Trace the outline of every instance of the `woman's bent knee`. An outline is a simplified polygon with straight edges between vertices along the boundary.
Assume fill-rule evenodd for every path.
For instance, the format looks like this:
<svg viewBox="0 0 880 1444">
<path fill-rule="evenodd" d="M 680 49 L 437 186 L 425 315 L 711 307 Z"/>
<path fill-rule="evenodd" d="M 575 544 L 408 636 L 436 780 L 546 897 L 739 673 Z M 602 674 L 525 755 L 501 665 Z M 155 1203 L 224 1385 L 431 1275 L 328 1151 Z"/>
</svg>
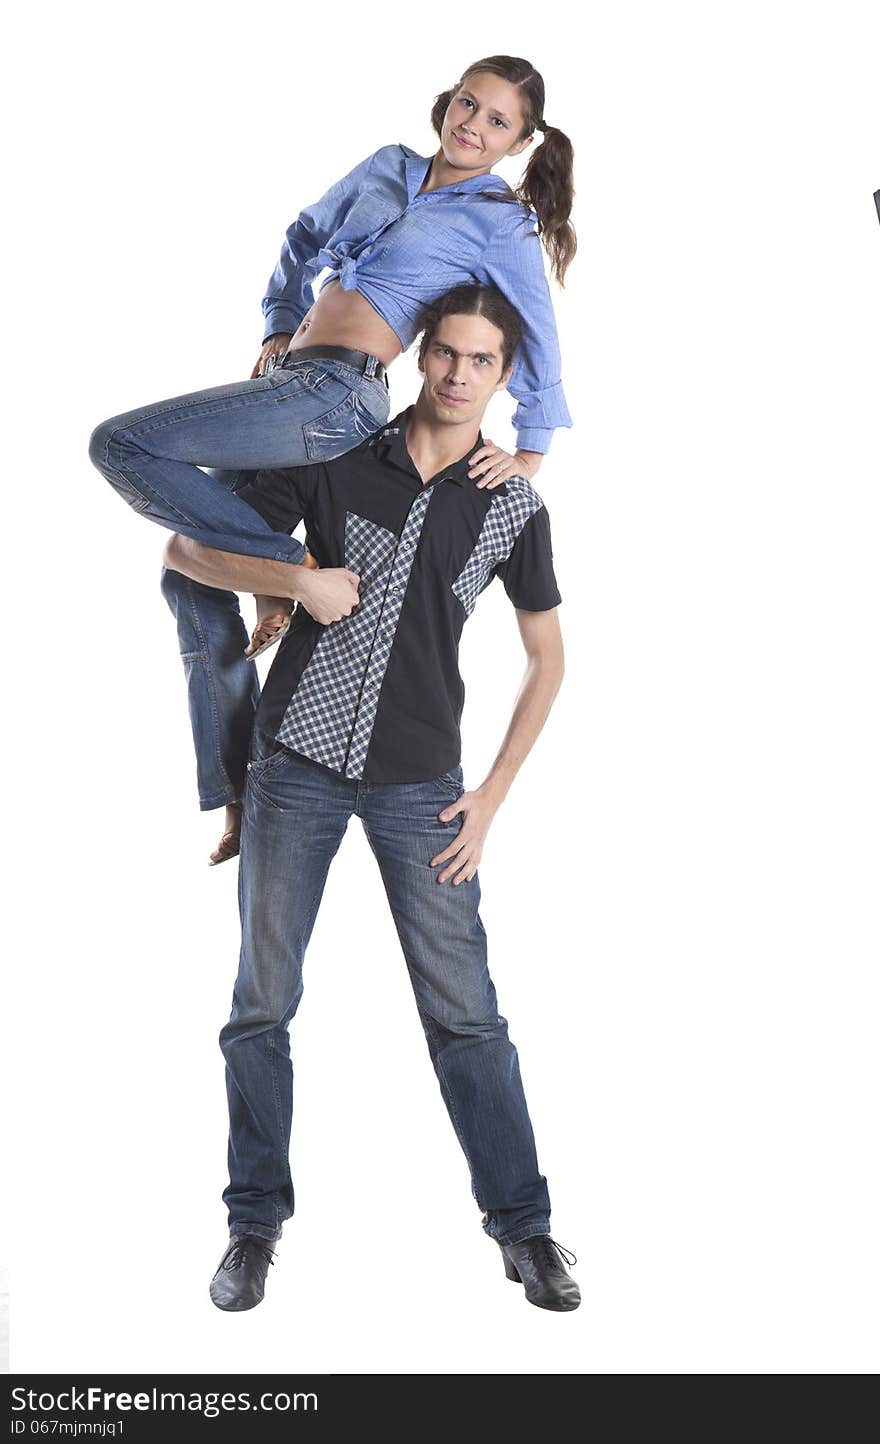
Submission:
<svg viewBox="0 0 880 1444">
<path fill-rule="evenodd" d="M 178 601 L 186 588 L 187 578 L 174 568 L 173 560 L 170 559 L 171 543 L 165 550 L 164 564 L 162 568 L 160 580 L 160 589 L 163 596 L 173 611 L 176 611 Z"/>
<path fill-rule="evenodd" d="M 99 424 L 92 432 L 89 444 L 89 455 L 92 462 L 99 470 L 105 471 L 107 467 L 109 444 L 115 429 L 113 417 Z"/>
</svg>

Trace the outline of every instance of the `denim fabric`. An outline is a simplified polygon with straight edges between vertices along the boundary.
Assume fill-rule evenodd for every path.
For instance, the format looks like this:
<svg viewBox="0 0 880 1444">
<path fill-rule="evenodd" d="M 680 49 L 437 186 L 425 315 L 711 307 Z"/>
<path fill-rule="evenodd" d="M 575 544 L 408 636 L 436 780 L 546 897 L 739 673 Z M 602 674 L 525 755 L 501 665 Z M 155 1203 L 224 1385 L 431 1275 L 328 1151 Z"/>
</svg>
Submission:
<svg viewBox="0 0 880 1444">
<path fill-rule="evenodd" d="M 156 523 L 220 550 L 295 563 L 302 561 L 305 548 L 287 534 L 275 532 L 253 508 L 202 468 L 246 472 L 329 460 L 353 449 L 388 420 L 389 398 L 386 386 L 374 376 L 375 357 L 368 364 L 368 375 L 339 360 L 328 358 L 296 360 L 296 351 L 289 352 L 280 366 L 263 376 L 166 400 L 107 420 L 93 431 L 89 453 L 98 470 L 134 509 Z"/>
<path fill-rule="evenodd" d="M 353 813 L 358 814 L 377 862 L 401 942 L 429 1052 L 444 1101 L 467 1162 L 486 1233 L 504 1244 L 549 1231 L 550 1204 L 546 1180 L 540 1171 L 518 1063 L 488 970 L 486 935 L 478 911 L 481 891 L 477 874 L 465 884 L 439 883 L 429 861 L 460 831 L 462 816 L 443 824 L 436 815 L 465 790 L 461 766 L 427 783 L 373 785 L 341 776 L 308 759 L 300 759 L 256 730 L 244 799 L 240 883 L 242 946 L 231 1017 L 219 1036 L 225 1060 L 230 1122 L 228 1162 L 230 1181 L 223 1194 L 232 1233 L 254 1233 L 272 1240 L 295 1209 L 289 1157 L 293 1080 L 288 1029 L 301 998 L 303 961 L 331 864 Z"/>
<path fill-rule="evenodd" d="M 162 568 L 161 589 L 176 620 L 180 650 L 186 678 L 189 709 L 196 754 L 199 807 L 205 811 L 242 799 L 254 716 L 261 691 L 256 666 L 243 655 L 249 639 L 235 592 L 207 587 L 169 568 Z M 239 473 L 215 474 L 235 478 Z"/>
</svg>

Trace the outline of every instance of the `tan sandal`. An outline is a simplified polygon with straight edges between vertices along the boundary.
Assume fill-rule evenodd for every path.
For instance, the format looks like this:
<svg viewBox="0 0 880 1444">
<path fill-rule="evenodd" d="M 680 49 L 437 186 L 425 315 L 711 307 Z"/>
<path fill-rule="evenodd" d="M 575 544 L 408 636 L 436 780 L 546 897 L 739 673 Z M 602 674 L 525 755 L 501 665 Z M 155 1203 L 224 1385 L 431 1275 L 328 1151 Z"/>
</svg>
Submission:
<svg viewBox="0 0 880 1444">
<path fill-rule="evenodd" d="M 289 630 L 293 614 L 276 612 L 262 618 L 252 632 L 249 646 L 245 649 L 244 656 L 248 659 L 254 659 L 283 638 Z"/>
<path fill-rule="evenodd" d="M 231 859 L 238 855 L 240 851 L 240 829 L 227 831 L 223 834 L 217 847 L 210 856 L 209 865 L 214 866 Z"/>
</svg>

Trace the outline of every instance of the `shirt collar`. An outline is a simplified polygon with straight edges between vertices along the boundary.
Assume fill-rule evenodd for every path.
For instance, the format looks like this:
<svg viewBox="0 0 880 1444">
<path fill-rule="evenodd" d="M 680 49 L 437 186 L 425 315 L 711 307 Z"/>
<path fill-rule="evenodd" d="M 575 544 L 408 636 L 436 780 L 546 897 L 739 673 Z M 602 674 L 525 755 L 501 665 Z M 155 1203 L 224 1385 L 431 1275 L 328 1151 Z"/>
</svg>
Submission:
<svg viewBox="0 0 880 1444">
<path fill-rule="evenodd" d="M 451 193 L 479 191 L 496 191 L 513 194 L 507 182 L 501 177 L 490 172 L 484 175 L 467 177 L 435 192 L 426 193 L 426 198 L 436 195 Z M 414 201 L 425 178 L 434 156 L 407 155 L 405 159 L 405 171 L 408 201 L 410 204 Z"/>
<path fill-rule="evenodd" d="M 422 482 L 406 446 L 406 429 L 413 407 L 407 407 L 376 434 L 373 440 L 381 460 L 393 464 Z M 460 487 L 475 486 L 468 474 L 468 460 L 475 450 L 485 443 L 481 431 L 474 446 L 461 458 L 444 469 L 435 479 L 452 482 Z M 498 494 L 506 495 L 506 485 L 501 483 L 489 493 L 490 497 Z"/>
</svg>

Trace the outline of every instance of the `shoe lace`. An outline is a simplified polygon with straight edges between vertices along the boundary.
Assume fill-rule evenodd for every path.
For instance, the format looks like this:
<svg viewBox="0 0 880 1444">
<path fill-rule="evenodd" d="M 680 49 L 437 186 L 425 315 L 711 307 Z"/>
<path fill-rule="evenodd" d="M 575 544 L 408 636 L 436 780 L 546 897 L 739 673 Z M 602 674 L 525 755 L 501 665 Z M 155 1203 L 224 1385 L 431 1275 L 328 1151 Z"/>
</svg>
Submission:
<svg viewBox="0 0 880 1444">
<path fill-rule="evenodd" d="M 249 1247 L 255 1249 L 260 1252 L 270 1265 L 274 1265 L 273 1252 L 267 1242 L 253 1235 L 237 1235 L 231 1245 L 222 1266 L 225 1270 L 229 1271 L 243 1265 Z"/>
<path fill-rule="evenodd" d="M 528 1256 L 533 1262 L 540 1260 L 546 1263 L 549 1268 L 558 1272 L 565 1273 L 565 1269 L 560 1261 L 560 1257 L 571 1266 L 577 1263 L 576 1255 L 559 1244 L 548 1235 L 537 1236 L 528 1249 Z"/>
</svg>

